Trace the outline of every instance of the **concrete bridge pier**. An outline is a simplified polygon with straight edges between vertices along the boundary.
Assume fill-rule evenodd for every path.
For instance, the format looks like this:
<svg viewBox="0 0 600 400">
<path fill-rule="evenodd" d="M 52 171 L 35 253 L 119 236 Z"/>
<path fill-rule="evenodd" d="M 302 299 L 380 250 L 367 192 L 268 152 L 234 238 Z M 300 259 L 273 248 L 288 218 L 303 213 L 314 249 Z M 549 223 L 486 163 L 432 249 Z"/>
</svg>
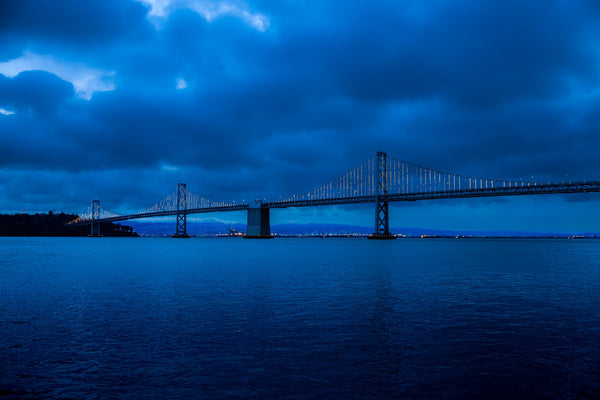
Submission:
<svg viewBox="0 0 600 400">
<path fill-rule="evenodd" d="M 248 211 L 246 234 L 244 238 L 267 239 L 274 238 L 270 231 L 270 207 L 263 207 L 261 200 L 256 200 L 254 204 L 250 203 Z"/>
</svg>

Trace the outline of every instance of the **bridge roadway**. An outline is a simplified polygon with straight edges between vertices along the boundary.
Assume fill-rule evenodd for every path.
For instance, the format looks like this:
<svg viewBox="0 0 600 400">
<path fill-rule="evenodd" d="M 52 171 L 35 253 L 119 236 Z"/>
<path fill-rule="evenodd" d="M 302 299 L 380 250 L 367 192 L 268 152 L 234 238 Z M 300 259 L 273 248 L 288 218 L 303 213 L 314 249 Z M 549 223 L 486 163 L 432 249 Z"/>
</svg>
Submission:
<svg viewBox="0 0 600 400">
<path fill-rule="evenodd" d="M 555 183 L 524 186 L 502 187 L 448 191 L 421 192 L 397 194 L 383 194 L 378 197 L 381 202 L 391 202 L 448 199 L 526 195 L 531 195 L 565 193 L 577 193 L 600 192 L 600 180 L 590 182 L 562 183 Z M 360 196 L 337 198 L 285 200 L 281 201 L 266 201 L 261 203 L 261 208 L 285 208 L 349 204 L 366 203 L 374 203 L 377 199 L 376 195 Z M 157 211 L 102 218 L 96 220 L 97 223 L 110 222 L 166 216 L 173 216 L 178 214 L 177 210 Z M 238 211 L 247 210 L 251 207 L 247 204 L 188 209 L 184 211 L 186 215 L 204 213 Z M 70 225 L 85 225 L 90 224 L 91 220 L 80 220 Z"/>
</svg>

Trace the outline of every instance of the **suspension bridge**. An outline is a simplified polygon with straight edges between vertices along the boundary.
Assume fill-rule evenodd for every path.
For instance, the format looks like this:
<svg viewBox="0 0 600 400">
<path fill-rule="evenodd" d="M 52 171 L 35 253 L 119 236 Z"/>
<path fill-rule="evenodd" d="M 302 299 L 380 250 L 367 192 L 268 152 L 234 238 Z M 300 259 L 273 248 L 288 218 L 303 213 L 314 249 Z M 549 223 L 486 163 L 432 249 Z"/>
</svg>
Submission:
<svg viewBox="0 0 600 400">
<path fill-rule="evenodd" d="M 120 215 L 110 212 L 100 206 L 99 200 L 94 200 L 88 210 L 69 225 L 90 225 L 90 236 L 100 236 L 100 223 L 166 216 L 176 216 L 175 234 L 171 237 L 181 238 L 190 237 L 187 233 L 187 215 L 212 212 L 247 211 L 247 228 L 245 238 L 272 238 L 270 227 L 270 210 L 280 208 L 321 206 L 362 203 L 372 203 L 375 207 L 374 232 L 368 238 L 379 239 L 395 239 L 389 228 L 389 202 L 463 198 L 569 193 L 600 192 L 600 181 L 568 182 L 551 182 L 543 183 L 523 181 L 475 178 L 426 168 L 391 157 L 384 152 L 379 152 L 342 175 L 317 188 L 292 196 L 246 203 L 215 201 L 187 190 L 186 183 L 179 183 L 176 188 L 152 206 L 141 211 Z"/>
</svg>

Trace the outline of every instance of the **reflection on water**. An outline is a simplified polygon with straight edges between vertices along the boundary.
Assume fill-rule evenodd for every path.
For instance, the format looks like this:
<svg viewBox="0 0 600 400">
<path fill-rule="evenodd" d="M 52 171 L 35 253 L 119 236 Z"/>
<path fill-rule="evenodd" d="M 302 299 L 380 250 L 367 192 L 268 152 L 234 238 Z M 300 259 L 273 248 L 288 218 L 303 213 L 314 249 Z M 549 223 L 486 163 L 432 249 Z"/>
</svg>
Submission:
<svg viewBox="0 0 600 400">
<path fill-rule="evenodd" d="M 316 399 L 339 398 L 600 398 L 600 241 L 519 240 L 399 240 L 395 241 L 282 239 L 262 241 L 232 239 L 32 238 L 0 238 L 0 398 L 309 398 Z"/>
</svg>

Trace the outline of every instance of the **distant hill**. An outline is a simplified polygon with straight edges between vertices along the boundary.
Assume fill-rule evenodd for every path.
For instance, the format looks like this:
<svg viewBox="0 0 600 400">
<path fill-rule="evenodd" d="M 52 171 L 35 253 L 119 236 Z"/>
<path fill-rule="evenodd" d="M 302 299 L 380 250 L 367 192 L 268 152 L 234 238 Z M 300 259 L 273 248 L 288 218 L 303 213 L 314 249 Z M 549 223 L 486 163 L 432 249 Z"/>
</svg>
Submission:
<svg viewBox="0 0 600 400">
<path fill-rule="evenodd" d="M 192 222 L 188 221 L 187 226 L 187 234 L 198 236 L 209 235 L 224 235 L 230 233 L 229 226 L 239 232 L 245 233 L 246 225 L 244 224 L 234 224 L 230 225 L 220 222 Z M 171 222 L 156 222 L 134 221 L 129 221 L 128 224 L 130 224 L 137 233 L 142 236 L 170 236 L 175 233 L 175 221 Z"/>
<path fill-rule="evenodd" d="M 90 230 L 90 226 L 69 226 L 65 224 L 78 218 L 77 215 L 62 213 L 56 213 L 50 212 L 47 214 L 40 213 L 32 214 L 16 214 L 10 215 L 0 214 L 0 236 L 88 236 Z M 131 227 L 119 224 L 107 223 L 102 223 L 100 227 L 100 231 L 103 236 L 137 236 Z"/>
<path fill-rule="evenodd" d="M 567 238 L 572 237 L 600 238 L 600 233 L 555 233 L 520 231 L 462 231 L 400 227 L 391 229 L 393 234 L 409 237 L 510 237 L 518 238 L 545 237 Z M 272 233 L 283 236 L 308 235 L 370 235 L 373 231 L 373 227 L 368 227 L 342 224 L 316 223 L 302 224 L 289 223 L 272 225 L 271 229 Z M 217 220 L 197 222 L 188 221 L 187 228 L 188 234 L 196 236 L 213 235 L 227 235 L 231 229 L 237 232 L 245 233 L 246 223 L 239 223 L 227 224 Z M 137 233 L 143 236 L 171 236 L 175 230 L 175 222 L 156 222 L 130 221 L 129 223 Z"/>
</svg>

